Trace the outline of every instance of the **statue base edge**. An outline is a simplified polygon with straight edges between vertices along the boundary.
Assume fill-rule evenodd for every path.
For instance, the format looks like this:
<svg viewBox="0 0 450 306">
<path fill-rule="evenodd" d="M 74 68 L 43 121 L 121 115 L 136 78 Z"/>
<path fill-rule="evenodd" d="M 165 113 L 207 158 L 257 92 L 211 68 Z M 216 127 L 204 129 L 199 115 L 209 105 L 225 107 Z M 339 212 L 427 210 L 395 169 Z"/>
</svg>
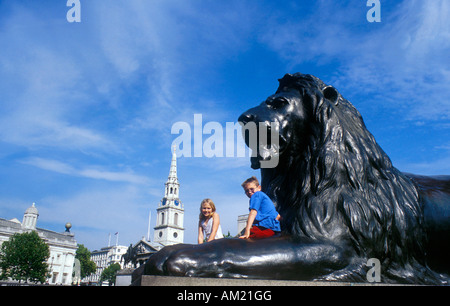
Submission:
<svg viewBox="0 0 450 306">
<path fill-rule="evenodd" d="M 396 284 L 374 283 L 358 283 L 344 282 L 322 281 L 304 281 L 282 280 L 245 279 L 214 278 L 181 277 L 166 276 L 142 275 L 131 284 L 131 286 L 403 286 Z"/>
</svg>

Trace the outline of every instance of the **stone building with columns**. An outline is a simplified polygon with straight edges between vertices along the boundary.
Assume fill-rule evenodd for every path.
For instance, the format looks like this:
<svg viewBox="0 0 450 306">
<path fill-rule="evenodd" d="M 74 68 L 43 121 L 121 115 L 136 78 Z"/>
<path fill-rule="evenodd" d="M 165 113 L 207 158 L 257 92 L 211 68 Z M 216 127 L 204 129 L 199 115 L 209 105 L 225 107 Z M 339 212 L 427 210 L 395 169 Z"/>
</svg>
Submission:
<svg viewBox="0 0 450 306">
<path fill-rule="evenodd" d="M 0 218 L 0 247 L 3 242 L 8 241 L 11 236 L 17 233 L 22 233 L 30 231 L 36 231 L 41 239 L 49 246 L 50 255 L 48 261 L 50 276 L 47 280 L 48 284 L 72 285 L 72 275 L 77 245 L 74 234 L 70 232 L 71 224 L 66 222 L 65 231 L 60 233 L 36 227 L 39 214 L 34 202 L 25 212 L 23 217 L 22 222 L 15 218 L 8 220 Z"/>
</svg>

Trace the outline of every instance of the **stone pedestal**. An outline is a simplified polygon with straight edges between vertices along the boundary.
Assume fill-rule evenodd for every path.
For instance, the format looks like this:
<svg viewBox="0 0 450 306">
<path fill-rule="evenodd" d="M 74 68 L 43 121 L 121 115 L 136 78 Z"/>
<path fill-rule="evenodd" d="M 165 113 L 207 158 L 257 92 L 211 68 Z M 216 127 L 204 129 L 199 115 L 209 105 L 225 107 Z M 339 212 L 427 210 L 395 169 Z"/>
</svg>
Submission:
<svg viewBox="0 0 450 306">
<path fill-rule="evenodd" d="M 244 279 L 209 278 L 181 277 L 160 276 L 144 275 L 135 280 L 132 284 L 132 286 L 234 286 L 238 287 L 247 286 L 303 286 L 380 286 L 384 286 L 387 284 L 377 283 L 360 283 L 338 282 L 298 281 L 278 280 L 266 280 Z"/>
</svg>

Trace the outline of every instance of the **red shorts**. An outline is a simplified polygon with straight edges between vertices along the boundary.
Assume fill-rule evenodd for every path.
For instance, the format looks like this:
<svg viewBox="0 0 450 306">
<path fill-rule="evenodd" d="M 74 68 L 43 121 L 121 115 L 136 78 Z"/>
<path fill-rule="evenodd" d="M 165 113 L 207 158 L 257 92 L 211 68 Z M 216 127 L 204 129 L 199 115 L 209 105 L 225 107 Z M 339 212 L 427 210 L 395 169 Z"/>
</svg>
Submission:
<svg viewBox="0 0 450 306">
<path fill-rule="evenodd" d="M 263 238 L 267 238 L 275 235 L 275 232 L 270 229 L 262 227 L 256 226 L 252 226 L 252 227 L 250 230 L 250 234 L 249 238 L 258 239 Z"/>
</svg>

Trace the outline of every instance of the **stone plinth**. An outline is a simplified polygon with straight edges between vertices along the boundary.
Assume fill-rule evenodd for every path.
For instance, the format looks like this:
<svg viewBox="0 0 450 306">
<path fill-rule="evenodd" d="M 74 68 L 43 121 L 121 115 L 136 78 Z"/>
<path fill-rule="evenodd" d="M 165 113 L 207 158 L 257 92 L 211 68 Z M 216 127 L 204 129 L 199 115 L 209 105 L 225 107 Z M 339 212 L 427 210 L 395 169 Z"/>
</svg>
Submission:
<svg viewBox="0 0 450 306">
<path fill-rule="evenodd" d="M 132 286 L 384 286 L 387 284 L 375 283 L 360 283 L 338 282 L 301 281 L 273 280 L 243 279 L 210 278 L 182 277 L 160 276 L 144 275 L 133 282 Z"/>
</svg>

